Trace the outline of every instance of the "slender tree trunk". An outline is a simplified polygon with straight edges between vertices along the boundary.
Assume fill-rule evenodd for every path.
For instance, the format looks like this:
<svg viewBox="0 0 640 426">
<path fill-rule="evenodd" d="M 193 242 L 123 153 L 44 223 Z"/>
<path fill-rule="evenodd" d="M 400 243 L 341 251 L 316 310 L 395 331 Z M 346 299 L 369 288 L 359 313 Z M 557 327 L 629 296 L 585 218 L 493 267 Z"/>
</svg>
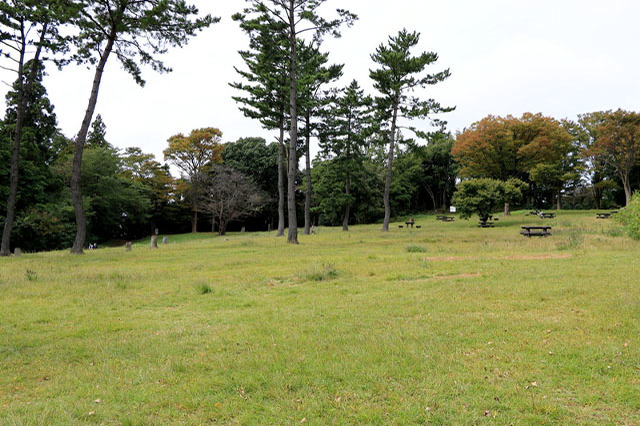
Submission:
<svg viewBox="0 0 640 426">
<path fill-rule="evenodd" d="M 71 180 L 71 190 L 76 222 L 76 237 L 70 253 L 81 254 L 85 243 L 87 222 L 83 206 L 81 187 L 81 175 L 83 151 L 87 135 L 96 106 L 101 80 L 107 60 L 113 48 L 116 35 L 112 33 L 102 54 L 94 75 L 91 94 L 89 101 L 81 127 L 75 141 L 75 150 L 73 160 Z"/>
<path fill-rule="evenodd" d="M 426 188 L 426 190 L 432 200 L 434 213 L 435 211 L 436 213 L 437 209 L 436 200 L 435 195 L 431 189 L 430 188 Z"/>
<path fill-rule="evenodd" d="M 310 212 L 311 206 L 312 188 L 311 177 L 310 140 L 310 131 L 311 119 L 310 114 L 311 113 L 307 112 L 306 117 L 306 138 L 305 145 L 306 167 L 306 180 L 305 203 L 305 220 L 304 235 L 310 235 L 311 225 L 311 214 Z"/>
<path fill-rule="evenodd" d="M 284 164 L 285 153 L 284 136 L 284 116 L 281 115 L 279 143 L 280 148 L 278 158 L 278 222 L 277 237 L 284 236 L 285 222 L 285 180 L 284 175 L 285 171 Z"/>
<path fill-rule="evenodd" d="M 288 236 L 288 242 L 292 244 L 298 244 L 297 231 L 296 198 L 295 198 L 297 165 L 298 166 L 296 149 L 298 136 L 297 131 L 298 120 L 297 115 L 297 55 L 296 34 L 295 30 L 296 20 L 295 14 L 296 6 L 296 0 L 289 0 L 289 28 L 290 32 L 289 36 L 290 48 L 290 68 L 289 72 L 290 82 L 290 118 L 291 122 L 290 131 L 289 163 L 288 168 L 288 219 L 289 223 Z"/>
<path fill-rule="evenodd" d="M 10 256 L 10 251 L 11 235 L 15 218 L 15 209 L 16 205 L 19 179 L 19 157 L 23 126 L 27 103 L 27 94 L 30 93 L 33 82 L 37 75 L 42 46 L 39 44 L 36 50 L 30 71 L 25 85 L 24 78 L 24 63 L 26 51 L 26 36 L 24 26 L 21 24 L 21 31 L 22 37 L 20 51 L 20 56 L 18 62 L 18 101 L 16 115 L 16 125 L 13 144 L 10 172 L 10 191 L 7 203 L 7 210 L 0 248 L 0 256 Z M 40 39 L 42 43 L 47 33 L 48 25 L 44 23 Z"/>
<path fill-rule="evenodd" d="M 349 199 L 351 182 L 350 179 L 350 174 L 348 170 L 346 174 L 345 185 L 345 194 L 348 196 L 345 208 L 343 221 L 342 228 L 343 231 L 348 231 L 348 227 L 350 212 L 350 203 Z"/>
<path fill-rule="evenodd" d="M 504 205 L 504 216 L 510 216 L 510 204 L 507 202 L 505 202 Z"/>
<path fill-rule="evenodd" d="M 192 233 L 197 233 L 198 223 L 198 213 L 194 206 L 192 218 Z"/>
<path fill-rule="evenodd" d="M 394 155 L 396 132 L 396 125 L 398 109 L 398 103 L 394 101 L 392 123 L 390 137 L 390 145 L 388 155 L 388 159 L 387 170 L 385 179 L 384 202 L 385 213 L 382 231 L 388 233 L 391 214 L 390 199 L 390 189 L 392 178 L 392 170 Z"/>
<path fill-rule="evenodd" d="M 623 184 L 625 195 L 626 202 L 625 206 L 629 206 L 631 201 L 632 195 L 632 189 L 631 191 L 630 177 L 628 171 L 627 173 L 621 173 L 621 176 Z"/>
<path fill-rule="evenodd" d="M 561 191 L 558 191 L 557 196 L 557 210 L 561 210 L 562 209 L 561 196 Z"/>
</svg>

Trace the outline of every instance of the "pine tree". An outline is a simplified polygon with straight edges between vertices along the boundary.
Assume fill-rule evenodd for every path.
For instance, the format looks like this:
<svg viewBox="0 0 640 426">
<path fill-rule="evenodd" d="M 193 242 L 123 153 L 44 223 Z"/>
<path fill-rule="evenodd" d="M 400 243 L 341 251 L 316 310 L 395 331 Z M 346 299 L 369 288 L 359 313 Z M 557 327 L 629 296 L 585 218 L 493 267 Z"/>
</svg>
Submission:
<svg viewBox="0 0 640 426">
<path fill-rule="evenodd" d="M 433 99 L 423 100 L 410 94 L 429 85 L 433 85 L 444 80 L 450 76 L 449 69 L 433 74 L 423 74 L 427 66 L 437 61 L 438 55 L 433 52 L 424 52 L 417 56 L 412 56 L 410 50 L 418 44 L 420 35 L 416 32 L 409 32 L 403 28 L 396 37 L 390 36 L 387 45 L 381 44 L 371 56 L 372 60 L 381 67 L 370 71 L 370 76 L 374 81 L 374 87 L 383 95 L 376 99 L 381 115 L 389 123 L 387 129 L 389 149 L 387 156 L 384 197 L 385 214 L 383 225 L 383 231 L 388 231 L 391 213 L 390 200 L 390 193 L 395 146 L 397 141 L 397 133 L 399 129 L 399 120 L 425 119 L 431 114 L 453 111 L 454 108 L 443 107 Z M 407 127 L 420 137 L 426 137 L 425 133 L 413 127 Z M 432 119 L 433 124 L 443 125 L 443 121 Z"/>
</svg>

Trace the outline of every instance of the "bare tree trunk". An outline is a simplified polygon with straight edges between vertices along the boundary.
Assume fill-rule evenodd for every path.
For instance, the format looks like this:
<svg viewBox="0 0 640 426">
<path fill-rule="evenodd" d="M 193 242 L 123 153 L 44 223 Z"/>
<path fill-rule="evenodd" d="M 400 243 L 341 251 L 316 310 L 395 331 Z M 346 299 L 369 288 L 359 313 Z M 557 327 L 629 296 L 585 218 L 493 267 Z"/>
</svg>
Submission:
<svg viewBox="0 0 640 426">
<path fill-rule="evenodd" d="M 350 205 L 349 196 L 346 203 L 343 221 L 342 227 L 343 231 L 348 231 L 348 227 L 350 212 Z M 351 183 L 350 178 L 350 174 L 347 170 L 345 184 L 345 193 L 348 197 L 350 194 L 350 189 Z"/>
<path fill-rule="evenodd" d="M 10 172 L 10 191 L 7 203 L 7 210 L 0 248 L 0 255 L 5 257 L 10 255 L 10 242 L 15 216 L 19 178 L 19 157 L 23 126 L 27 102 L 27 94 L 30 93 L 33 82 L 37 75 L 42 47 L 40 43 L 36 50 L 30 71 L 25 85 L 24 78 L 24 63 L 26 51 L 26 37 L 24 25 L 21 25 L 21 38 L 20 56 L 18 62 L 18 95 L 16 115 L 16 125 L 13 144 Z M 40 39 L 42 43 L 47 33 L 48 25 L 44 23 Z"/>
<path fill-rule="evenodd" d="M 398 109 L 398 105 L 395 101 L 393 109 L 393 114 L 390 138 L 390 145 L 388 155 L 388 159 L 387 170 L 385 179 L 384 202 L 385 213 L 382 231 L 388 233 L 391 214 L 390 199 L 390 189 L 392 177 L 392 170 L 394 155 L 396 132 L 396 124 Z"/>
<path fill-rule="evenodd" d="M 557 194 L 557 210 L 561 210 L 562 208 L 562 204 L 561 199 L 562 201 L 561 191 L 559 190 Z"/>
<path fill-rule="evenodd" d="M 305 220 L 304 235 L 310 235 L 311 225 L 311 212 L 310 214 L 312 191 L 311 175 L 310 142 L 310 129 L 311 121 L 310 114 L 311 113 L 307 112 L 306 117 L 306 140 L 305 145 L 306 167 L 306 180 L 305 203 Z"/>
<path fill-rule="evenodd" d="M 510 204 L 507 202 L 505 202 L 504 207 L 504 216 L 510 216 Z"/>
<path fill-rule="evenodd" d="M 296 198 L 295 200 L 296 180 L 296 174 L 298 165 L 296 148 L 298 136 L 297 133 L 297 72 L 297 55 L 296 34 L 295 30 L 296 22 L 295 12 L 296 8 L 296 0 L 289 0 L 289 28 L 290 32 L 289 36 L 290 50 L 290 69 L 289 74 L 290 80 L 290 118 L 291 122 L 290 131 L 289 163 L 288 168 L 288 220 L 289 224 L 288 235 L 288 242 L 292 244 L 298 244 L 297 231 Z"/>
<path fill-rule="evenodd" d="M 285 222 L 285 183 L 284 175 L 285 171 L 284 166 L 285 151 L 284 140 L 284 113 L 282 113 L 280 125 L 279 146 L 280 146 L 278 158 L 278 225 L 277 236 L 279 237 L 284 236 Z"/>
<path fill-rule="evenodd" d="M 625 206 L 629 206 L 631 201 L 632 196 L 632 192 L 631 188 L 630 179 L 629 173 L 621 173 L 621 176 L 623 184 L 625 195 L 626 202 Z"/>
<path fill-rule="evenodd" d="M 101 80 L 105 66 L 114 44 L 115 38 L 115 34 L 112 33 L 102 54 L 94 75 L 91 94 L 89 101 L 81 127 L 75 141 L 75 150 L 73 160 L 71 180 L 71 190 L 76 222 L 76 236 L 70 253 L 78 254 L 82 254 L 86 236 L 86 231 L 87 221 L 83 206 L 81 187 L 81 175 L 83 151 L 87 135 L 96 106 Z"/>
<path fill-rule="evenodd" d="M 198 213 L 194 206 L 192 221 L 192 233 L 197 233 L 198 221 Z"/>
<path fill-rule="evenodd" d="M 432 200 L 433 204 L 433 209 L 435 213 L 437 210 L 436 200 L 435 195 L 431 189 L 427 187 L 426 190 Z"/>
</svg>

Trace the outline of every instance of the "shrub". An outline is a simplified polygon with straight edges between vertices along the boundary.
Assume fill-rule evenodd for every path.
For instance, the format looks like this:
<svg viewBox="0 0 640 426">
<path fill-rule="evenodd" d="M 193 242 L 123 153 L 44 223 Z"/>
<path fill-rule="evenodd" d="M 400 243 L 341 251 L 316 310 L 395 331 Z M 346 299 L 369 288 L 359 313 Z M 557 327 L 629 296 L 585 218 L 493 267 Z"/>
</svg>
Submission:
<svg viewBox="0 0 640 426">
<path fill-rule="evenodd" d="M 411 245 L 406 247 L 406 251 L 410 253 L 423 253 L 427 251 L 426 247 L 419 245 Z"/>
<path fill-rule="evenodd" d="M 640 192 L 636 192 L 632 197 L 630 204 L 614 216 L 617 221 L 622 224 L 625 230 L 630 237 L 636 240 L 640 240 Z"/>
</svg>

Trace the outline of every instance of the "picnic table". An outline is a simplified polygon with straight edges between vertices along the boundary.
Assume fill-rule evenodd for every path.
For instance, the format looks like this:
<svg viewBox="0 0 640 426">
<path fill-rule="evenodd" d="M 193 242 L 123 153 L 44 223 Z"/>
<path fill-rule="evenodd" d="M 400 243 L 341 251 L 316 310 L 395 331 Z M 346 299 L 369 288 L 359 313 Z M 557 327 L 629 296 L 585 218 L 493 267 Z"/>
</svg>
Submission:
<svg viewBox="0 0 640 426">
<path fill-rule="evenodd" d="M 405 222 L 405 223 L 408 229 L 409 227 L 413 228 L 415 222 L 413 221 L 409 221 Z"/>
<path fill-rule="evenodd" d="M 436 218 L 436 220 L 438 220 L 446 222 L 450 222 L 454 221 L 454 217 L 452 216 L 441 215 L 437 215 Z"/>
<path fill-rule="evenodd" d="M 540 218 L 545 219 L 551 219 L 555 218 L 555 213 L 545 213 L 543 212 L 539 214 Z"/>
<path fill-rule="evenodd" d="M 494 228 L 494 222 L 490 221 L 480 221 L 479 223 L 479 227 L 484 228 Z"/>
<path fill-rule="evenodd" d="M 597 213 L 597 219 L 609 219 L 611 217 L 611 213 Z"/>
<path fill-rule="evenodd" d="M 553 228 L 550 226 L 521 226 L 521 235 L 529 237 L 536 236 L 542 236 L 544 237 L 552 235 L 551 234 L 550 230 Z"/>
</svg>

